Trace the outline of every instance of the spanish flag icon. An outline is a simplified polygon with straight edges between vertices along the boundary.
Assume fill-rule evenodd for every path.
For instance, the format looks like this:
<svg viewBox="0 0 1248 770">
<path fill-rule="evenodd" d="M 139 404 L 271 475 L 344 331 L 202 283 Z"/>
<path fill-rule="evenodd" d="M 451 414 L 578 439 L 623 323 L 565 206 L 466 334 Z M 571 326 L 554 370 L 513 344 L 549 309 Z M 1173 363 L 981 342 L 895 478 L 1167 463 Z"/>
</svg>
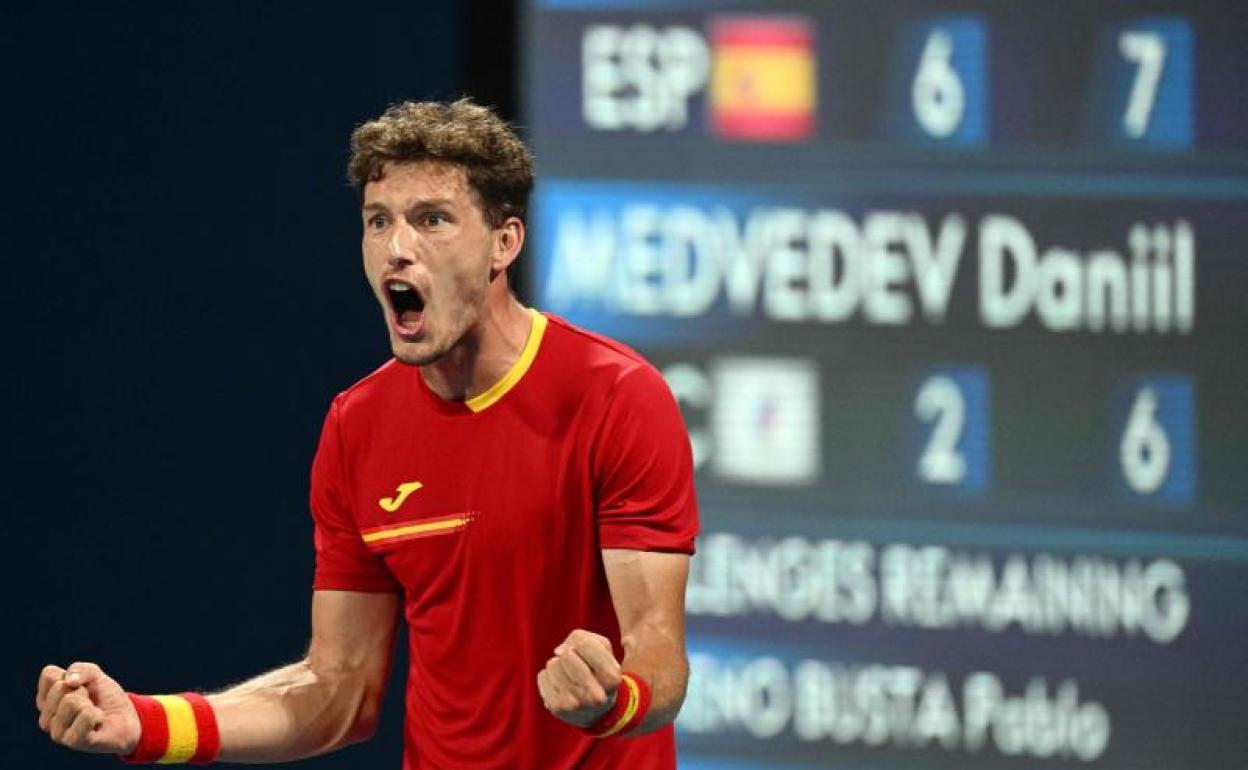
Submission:
<svg viewBox="0 0 1248 770">
<path fill-rule="evenodd" d="M 813 29 L 807 21 L 793 17 L 729 17 L 712 22 L 713 62 L 710 105 L 712 131 L 719 136 L 731 139 L 767 141 L 794 141 L 810 137 L 814 133 L 816 98 L 816 61 Z"/>
</svg>

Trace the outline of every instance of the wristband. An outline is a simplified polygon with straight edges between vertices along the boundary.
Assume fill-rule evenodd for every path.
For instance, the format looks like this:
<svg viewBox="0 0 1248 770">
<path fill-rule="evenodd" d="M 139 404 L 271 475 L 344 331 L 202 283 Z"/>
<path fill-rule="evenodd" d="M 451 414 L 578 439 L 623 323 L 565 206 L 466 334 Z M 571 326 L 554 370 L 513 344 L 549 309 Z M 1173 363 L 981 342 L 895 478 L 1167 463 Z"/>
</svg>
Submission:
<svg viewBox="0 0 1248 770">
<path fill-rule="evenodd" d="M 625 734 L 640 725 L 649 709 L 651 697 L 650 689 L 645 680 L 636 674 L 625 672 L 621 678 L 621 682 L 616 694 L 616 700 L 611 709 L 585 731 L 592 736 L 602 738 Z"/>
<path fill-rule="evenodd" d="M 187 692 L 177 695 L 144 696 L 127 693 L 139 716 L 141 731 L 138 744 L 131 754 L 121 759 L 131 764 L 149 763 L 170 764 L 182 763 L 209 764 L 216 758 L 220 748 L 220 734 L 215 714 L 206 698 L 200 694 Z"/>
</svg>

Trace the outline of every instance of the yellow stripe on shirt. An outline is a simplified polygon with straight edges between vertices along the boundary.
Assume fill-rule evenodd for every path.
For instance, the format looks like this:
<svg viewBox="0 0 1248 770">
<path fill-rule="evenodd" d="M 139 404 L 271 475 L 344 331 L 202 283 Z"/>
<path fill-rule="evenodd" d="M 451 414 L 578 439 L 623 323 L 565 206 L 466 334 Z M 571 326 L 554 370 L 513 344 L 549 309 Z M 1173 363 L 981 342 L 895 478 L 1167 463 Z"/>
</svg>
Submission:
<svg viewBox="0 0 1248 770">
<path fill-rule="evenodd" d="M 515 386 L 527 372 L 536 356 L 548 322 L 547 317 L 529 308 L 532 322 L 528 338 L 518 359 L 504 376 L 487 390 L 465 402 L 466 406 L 474 413 L 480 412 L 494 404 Z"/>
<path fill-rule="evenodd" d="M 365 543 L 369 543 L 417 534 L 432 533 L 464 526 L 472 519 L 467 516 L 463 516 L 398 526 L 394 528 L 370 532 L 362 534 L 362 538 Z"/>
</svg>

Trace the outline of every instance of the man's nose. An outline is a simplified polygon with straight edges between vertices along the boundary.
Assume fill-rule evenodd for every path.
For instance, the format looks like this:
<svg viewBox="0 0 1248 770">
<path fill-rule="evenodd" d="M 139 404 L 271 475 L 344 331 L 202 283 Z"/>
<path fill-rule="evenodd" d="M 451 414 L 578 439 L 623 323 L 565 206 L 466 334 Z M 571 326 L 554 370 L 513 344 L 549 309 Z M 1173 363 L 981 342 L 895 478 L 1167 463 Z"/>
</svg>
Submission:
<svg viewBox="0 0 1248 770">
<path fill-rule="evenodd" d="M 415 261 L 415 245 L 416 235 L 413 228 L 406 222 L 400 221 L 394 225 L 388 246 L 388 261 L 395 268 Z"/>
</svg>

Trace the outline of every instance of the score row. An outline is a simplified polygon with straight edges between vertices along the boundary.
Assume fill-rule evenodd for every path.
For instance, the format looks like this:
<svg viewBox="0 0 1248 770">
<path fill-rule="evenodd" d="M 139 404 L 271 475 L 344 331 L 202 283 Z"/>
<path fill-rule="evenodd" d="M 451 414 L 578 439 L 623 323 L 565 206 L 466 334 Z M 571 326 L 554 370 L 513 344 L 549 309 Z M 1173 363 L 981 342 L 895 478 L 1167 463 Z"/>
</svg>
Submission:
<svg viewBox="0 0 1248 770">
<path fill-rule="evenodd" d="M 1121 491 L 1133 496 L 1175 504 L 1192 503 L 1196 487 L 1195 462 L 1195 405 L 1191 379 L 1183 376 L 1161 375 L 1135 379 L 1121 386 L 1114 400 L 1111 425 L 1117 436 L 1117 480 Z M 914 396 L 913 411 L 920 448 L 914 468 L 917 479 L 926 484 L 979 491 L 987 488 L 990 476 L 988 375 L 982 368 L 970 367 L 935 371 L 923 380 Z"/>
<path fill-rule="evenodd" d="M 677 400 L 685 409 L 696 468 L 710 467 L 721 479 L 766 486 L 798 486 L 819 483 L 822 393 L 817 363 L 810 360 L 760 357 L 718 359 L 709 371 L 681 362 L 664 367 L 663 374 Z M 1110 403 L 1109 423 L 1113 444 L 1113 483 L 1120 497 L 1182 507 L 1196 500 L 1197 415 L 1195 389 L 1190 375 L 1154 374 L 1122 380 Z M 983 366 L 949 366 L 930 369 L 917 378 L 909 397 L 909 466 L 912 480 L 919 485 L 977 496 L 988 492 L 992 481 L 991 389 L 988 371 Z"/>
<path fill-rule="evenodd" d="M 808 17 L 791 15 L 711 16 L 679 19 L 652 14 L 627 21 L 615 13 L 607 22 L 581 14 L 547 19 L 538 38 L 545 53 L 534 62 L 538 131 L 608 134 L 704 134 L 729 141 L 806 142 L 816 138 L 862 140 L 879 136 L 923 146 L 978 148 L 997 141 L 1050 141 L 1054 129 L 1019 126 L 1028 119 L 1051 124 L 1053 113 L 1071 112 L 1074 99 L 1083 124 L 1070 130 L 1070 140 L 1127 147 L 1184 151 L 1196 140 L 1196 40 L 1193 22 L 1184 16 L 1143 16 L 1102 23 L 1089 71 L 1072 75 L 1067 62 L 1077 57 L 1067 40 L 1055 40 L 1040 56 L 1025 47 L 1036 41 L 1007 39 L 980 14 L 937 15 L 904 21 L 894 32 L 887 63 L 872 63 L 875 47 L 868 41 L 851 41 L 843 28 L 834 44 L 820 40 L 833 34 Z M 876 118 L 864 136 L 840 135 L 854 129 L 821 128 L 819 123 L 846 124 L 859 119 L 845 114 L 863 109 L 853 98 L 866 87 L 874 93 Z M 859 49 L 864 56 L 835 58 L 822 47 Z M 1029 51 L 1023 61 L 1001 66 L 1018 48 Z M 1242 143 L 1243 137 L 1233 131 L 1224 141 Z M 564 71 L 575 67 L 575 88 Z M 888 72 L 886 83 L 877 83 L 880 68 Z"/>
</svg>

